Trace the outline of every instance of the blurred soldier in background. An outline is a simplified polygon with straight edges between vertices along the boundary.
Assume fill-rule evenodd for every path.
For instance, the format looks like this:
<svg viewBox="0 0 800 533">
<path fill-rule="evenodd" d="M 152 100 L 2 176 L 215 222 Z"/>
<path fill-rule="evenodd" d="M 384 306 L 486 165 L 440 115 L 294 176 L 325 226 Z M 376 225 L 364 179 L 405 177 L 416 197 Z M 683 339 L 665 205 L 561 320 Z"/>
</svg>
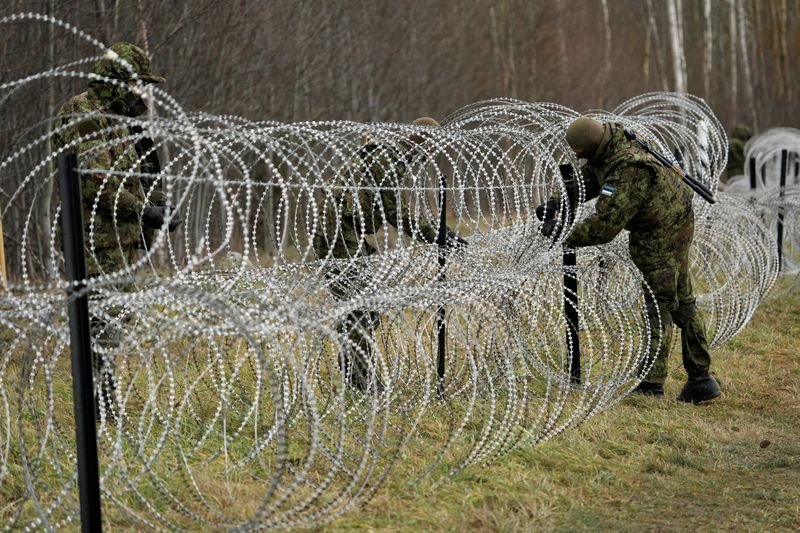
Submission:
<svg viewBox="0 0 800 533">
<path fill-rule="evenodd" d="M 81 174 L 87 269 L 90 278 L 121 271 L 137 261 L 140 248 L 151 239 L 153 231 L 161 227 L 169 216 L 169 230 L 173 232 L 181 220 L 161 191 L 152 187 L 156 177 L 148 179 L 135 175 L 122 177 L 106 171 L 138 173 L 159 172 L 160 166 L 151 140 L 142 137 L 140 128 L 131 127 L 114 116 L 138 117 L 148 110 L 135 79 L 143 83 L 164 83 L 164 78 L 152 74 L 149 59 L 141 49 L 129 43 L 115 43 L 94 66 L 93 72 L 97 77 L 90 79 L 87 91 L 73 97 L 59 109 L 55 123 L 54 148 L 58 150 L 78 153 L 80 169 L 98 169 L 95 173 Z M 104 406 L 109 409 L 113 404 L 113 361 L 103 361 L 119 343 L 121 334 L 108 319 L 93 315 L 91 321 L 92 336 L 94 343 L 96 382 L 100 382 Z M 111 313 L 114 323 L 124 319 L 118 310 Z M 129 64 L 124 66 L 120 58 Z"/>
<path fill-rule="evenodd" d="M 625 228 L 629 231 L 629 250 L 632 259 L 652 291 L 654 299 L 647 293 L 646 299 L 651 331 L 651 347 L 659 346 L 652 369 L 635 391 L 642 394 L 664 397 L 663 385 L 667 376 L 667 361 L 672 342 L 672 324 L 676 324 L 681 330 L 683 364 L 689 377 L 677 400 L 696 403 L 716 398 L 721 393 L 718 384 L 709 371 L 711 362 L 704 322 L 696 306 L 689 270 L 689 251 L 694 232 L 694 218 L 692 206 L 692 191 L 651 155 L 628 138 L 621 124 L 609 123 L 602 124 L 588 117 L 579 117 L 569 127 L 565 138 L 578 157 L 589 160 L 582 170 L 585 184 L 586 199 L 598 198 L 594 213 L 578 224 L 566 239 L 564 245 L 568 247 L 592 246 L 608 243 Z M 554 211 L 558 206 L 551 201 L 542 211 Z"/>
<path fill-rule="evenodd" d="M 739 123 L 734 128 L 731 133 L 729 140 L 729 147 L 728 160 L 725 172 L 726 181 L 734 176 L 744 174 L 744 146 L 752 136 L 750 128 L 743 123 Z"/>
<path fill-rule="evenodd" d="M 378 250 L 365 240 L 365 236 L 377 233 L 385 222 L 401 230 L 407 235 L 425 243 L 436 243 L 439 223 L 433 224 L 422 216 L 418 218 L 411 216 L 407 202 L 401 196 L 408 165 L 417 154 L 417 146 L 426 140 L 422 134 L 411 134 L 401 146 L 367 141 L 358 150 L 337 176 L 332 185 L 333 191 L 320 216 L 322 230 L 314 234 L 313 245 L 317 259 L 344 259 L 349 261 L 331 261 L 327 267 L 326 276 L 330 281 L 329 289 L 337 300 L 347 300 L 368 289 L 367 269 L 360 259 L 375 254 Z M 382 392 L 383 385 L 378 375 L 370 376 L 369 365 L 372 355 L 373 334 L 380 321 L 379 312 L 368 309 L 360 309 L 352 312 L 336 328 L 350 341 L 340 352 L 340 365 L 347 386 L 363 391 Z M 446 249 L 466 246 L 466 241 L 447 228 Z M 439 125 L 433 118 L 421 117 L 411 123 L 416 126 L 435 127 Z"/>
</svg>

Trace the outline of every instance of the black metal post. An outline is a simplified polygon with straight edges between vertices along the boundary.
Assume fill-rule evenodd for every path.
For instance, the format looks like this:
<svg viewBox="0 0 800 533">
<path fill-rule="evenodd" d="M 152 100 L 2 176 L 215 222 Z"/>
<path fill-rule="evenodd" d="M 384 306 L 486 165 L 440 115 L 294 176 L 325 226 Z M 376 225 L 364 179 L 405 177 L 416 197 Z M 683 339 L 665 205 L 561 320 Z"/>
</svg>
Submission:
<svg viewBox="0 0 800 533">
<path fill-rule="evenodd" d="M 577 287 L 576 252 L 574 248 L 564 247 L 563 256 L 564 277 L 563 281 L 564 291 L 564 307 L 567 324 L 566 331 L 566 338 L 570 367 L 570 379 L 572 383 L 581 383 L 581 363 L 578 330 L 579 326 Z"/>
<path fill-rule="evenodd" d="M 748 160 L 749 172 L 750 190 L 755 190 L 757 185 L 756 178 L 756 161 L 754 157 L 750 157 Z"/>
<path fill-rule="evenodd" d="M 564 246 L 562 254 L 564 309 L 567 324 L 566 331 L 566 340 L 568 353 L 570 377 L 571 383 L 581 383 L 581 362 L 579 340 L 578 290 L 576 262 L 577 256 L 576 249 Z M 569 212 L 564 218 L 564 228 L 573 222 L 578 202 L 578 189 L 572 165 L 560 165 L 559 169 L 566 188 Z"/>
<path fill-rule="evenodd" d="M 102 531 L 99 473 L 92 367 L 92 357 L 90 343 L 90 325 L 86 284 L 87 275 L 84 242 L 84 233 L 80 178 L 77 172 L 78 160 L 76 154 L 63 154 L 58 155 L 58 171 L 60 184 L 63 242 L 67 279 L 70 284 L 67 293 L 69 312 L 74 411 L 76 423 L 76 435 L 81 522 L 82 533 L 93 533 Z"/>
<path fill-rule="evenodd" d="M 439 268 L 438 281 L 443 283 L 446 279 L 446 262 L 447 230 L 446 209 L 447 205 L 446 200 L 446 179 L 444 174 L 440 173 L 440 191 L 439 200 L 440 218 L 437 238 L 438 252 L 438 262 Z M 446 310 L 444 306 L 440 305 L 437 312 L 437 339 L 438 343 L 437 362 L 438 391 L 441 397 L 444 391 L 444 386 L 446 347 L 446 322 L 445 320 Z"/>
<path fill-rule="evenodd" d="M 784 208 L 783 201 L 785 197 L 786 178 L 788 167 L 788 149 L 782 149 L 781 155 L 779 190 L 780 204 L 778 209 L 777 228 L 777 239 L 778 261 L 778 266 L 779 270 L 783 270 L 782 256 L 784 221 Z"/>
</svg>

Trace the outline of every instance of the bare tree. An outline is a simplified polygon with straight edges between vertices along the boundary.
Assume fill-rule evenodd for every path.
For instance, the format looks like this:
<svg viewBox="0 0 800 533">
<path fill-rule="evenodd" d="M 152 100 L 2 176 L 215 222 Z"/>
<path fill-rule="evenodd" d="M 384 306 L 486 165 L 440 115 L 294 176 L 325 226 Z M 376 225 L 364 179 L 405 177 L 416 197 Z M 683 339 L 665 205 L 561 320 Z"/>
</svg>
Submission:
<svg viewBox="0 0 800 533">
<path fill-rule="evenodd" d="M 681 0 L 668 0 L 667 7 L 669 21 L 670 39 L 674 81 L 674 89 L 679 92 L 687 92 L 687 87 L 686 61 L 684 53 L 683 30 L 683 26 L 682 17 L 683 13 Z"/>
</svg>

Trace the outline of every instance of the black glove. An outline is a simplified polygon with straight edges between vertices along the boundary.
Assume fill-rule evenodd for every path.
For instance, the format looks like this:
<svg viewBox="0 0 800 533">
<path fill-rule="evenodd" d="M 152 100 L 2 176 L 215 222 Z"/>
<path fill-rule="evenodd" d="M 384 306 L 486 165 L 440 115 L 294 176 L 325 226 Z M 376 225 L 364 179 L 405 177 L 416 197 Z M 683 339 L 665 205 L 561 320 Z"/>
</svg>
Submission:
<svg viewBox="0 0 800 533">
<path fill-rule="evenodd" d="M 460 251 L 468 246 L 468 242 L 464 239 L 459 236 L 456 232 L 450 229 L 447 229 L 445 243 L 445 247 L 449 250 L 455 250 Z"/>
<path fill-rule="evenodd" d="M 144 225 L 152 229 L 159 229 L 163 226 L 164 218 L 164 214 L 163 207 L 149 205 L 144 207 L 141 218 Z"/>
<path fill-rule="evenodd" d="M 166 216 L 166 211 L 169 207 L 170 215 L 169 226 L 168 228 L 170 233 L 176 230 L 179 225 L 183 222 L 177 209 L 171 202 L 167 202 L 165 206 L 163 207 L 164 211 L 164 216 Z"/>
<path fill-rule="evenodd" d="M 172 204 L 161 206 L 147 206 L 143 209 L 142 216 L 142 221 L 144 225 L 152 229 L 161 229 L 164 223 L 168 206 L 169 206 L 171 216 L 168 228 L 170 232 L 174 231 L 182 222 L 179 214 L 176 209 Z"/>
<path fill-rule="evenodd" d="M 540 231 L 543 236 L 550 237 L 557 229 L 559 233 L 561 229 L 559 219 L 551 218 L 544 221 Z"/>
<path fill-rule="evenodd" d="M 539 221 L 549 220 L 554 218 L 559 206 L 559 202 L 555 199 L 551 198 L 544 204 L 538 206 L 535 211 L 537 217 Z"/>
</svg>

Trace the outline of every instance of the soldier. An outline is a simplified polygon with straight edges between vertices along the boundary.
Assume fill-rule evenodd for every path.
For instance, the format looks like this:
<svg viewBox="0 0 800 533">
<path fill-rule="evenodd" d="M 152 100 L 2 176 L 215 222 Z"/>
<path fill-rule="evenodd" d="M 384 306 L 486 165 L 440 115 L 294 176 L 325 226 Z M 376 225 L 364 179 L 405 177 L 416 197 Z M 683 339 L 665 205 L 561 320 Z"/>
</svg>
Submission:
<svg viewBox="0 0 800 533">
<path fill-rule="evenodd" d="M 323 229 L 314 235 L 313 244 L 317 258 L 349 259 L 347 263 L 333 262 L 327 267 L 326 276 L 330 281 L 329 289 L 337 300 L 346 300 L 367 289 L 366 270 L 360 259 L 374 254 L 378 251 L 365 240 L 365 236 L 377 233 L 385 221 L 410 236 L 426 243 L 437 242 L 439 224 L 433 225 L 424 217 L 416 219 L 410 215 L 407 203 L 400 195 L 408 164 L 415 155 L 415 146 L 425 141 L 421 134 L 412 134 L 402 146 L 365 142 L 335 179 L 332 196 L 327 200 L 320 216 Z M 363 391 L 382 392 L 383 386 L 378 376 L 371 377 L 369 371 L 372 337 L 381 320 L 376 310 L 360 309 L 352 312 L 336 328 L 349 339 L 349 345 L 340 352 L 340 365 L 348 386 Z M 466 241 L 447 228 L 447 249 L 465 246 Z M 416 126 L 437 127 L 438 123 L 433 118 L 423 117 L 412 122 Z"/>
<path fill-rule="evenodd" d="M 628 139 L 621 124 L 611 123 L 602 124 L 588 117 L 579 117 L 569 127 L 565 138 L 578 157 L 589 159 L 583 170 L 587 199 L 598 197 L 594 214 L 578 224 L 566 239 L 565 246 L 578 247 L 604 244 L 611 241 L 623 228 L 629 231 L 629 249 L 632 259 L 652 291 L 655 301 L 648 295 L 646 299 L 651 329 L 651 347 L 659 346 L 652 369 L 634 391 L 641 394 L 664 397 L 663 385 L 667 376 L 667 360 L 671 343 L 673 322 L 681 329 L 682 362 L 689 378 L 676 400 L 693 403 L 710 400 L 720 395 L 718 383 L 709 372 L 711 362 L 704 322 L 696 306 L 689 271 L 689 251 L 694 231 L 694 218 L 692 206 L 692 191 L 651 155 Z M 661 328 L 657 327 L 659 313 L 661 318 Z"/>
<path fill-rule="evenodd" d="M 744 174 L 744 147 L 752 136 L 750 128 L 743 123 L 739 123 L 733 128 L 729 141 L 729 148 L 728 161 L 725 173 L 727 180 L 734 176 Z"/>
<path fill-rule="evenodd" d="M 114 116 L 137 117 L 147 112 L 147 106 L 138 89 L 134 76 L 143 83 L 164 83 L 164 78 L 152 74 L 148 57 L 140 48 L 128 43 L 116 43 L 95 63 L 88 90 L 72 98 L 59 109 L 55 123 L 58 129 L 54 134 L 54 146 L 58 149 L 77 152 L 81 168 L 102 170 L 92 174 L 81 174 L 81 180 L 88 276 L 92 278 L 122 270 L 138 259 L 139 249 L 154 230 L 162 227 L 169 212 L 169 230 L 173 231 L 181 221 L 161 192 L 150 187 L 153 181 L 144 182 L 150 194 L 146 199 L 142 177 L 134 175 L 122 177 L 105 171 L 132 171 L 138 173 L 156 170 L 152 166 L 157 159 L 151 141 L 135 137 L 142 132 L 131 127 Z M 92 336 L 95 343 L 95 371 L 101 376 L 103 401 L 106 407 L 113 406 L 113 364 L 102 361 L 119 343 L 119 332 L 114 332 L 114 326 L 100 316 L 92 316 L 91 323 Z M 116 321 L 119 310 L 111 312 Z M 123 65 L 120 58 L 125 60 L 130 67 Z M 130 285 L 121 287 L 129 291 Z"/>
</svg>

